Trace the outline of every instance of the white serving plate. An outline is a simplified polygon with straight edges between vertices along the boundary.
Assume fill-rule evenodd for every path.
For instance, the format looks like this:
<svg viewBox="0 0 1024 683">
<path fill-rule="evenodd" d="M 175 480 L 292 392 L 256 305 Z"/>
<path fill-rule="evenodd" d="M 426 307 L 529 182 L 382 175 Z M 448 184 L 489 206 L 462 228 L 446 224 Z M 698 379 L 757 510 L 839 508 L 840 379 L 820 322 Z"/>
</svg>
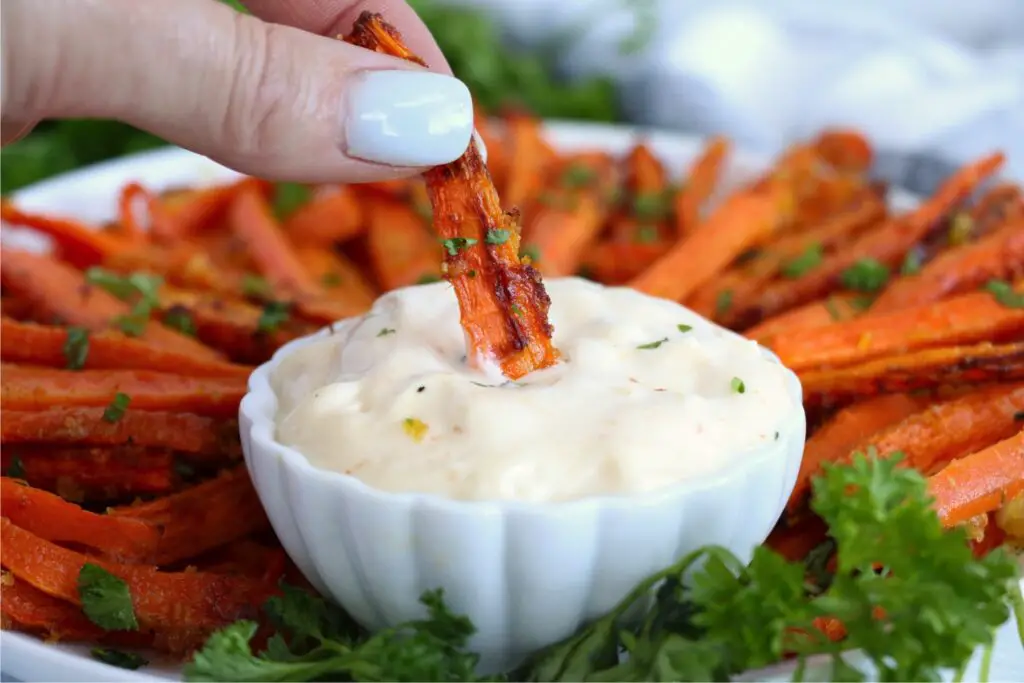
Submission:
<svg viewBox="0 0 1024 683">
<path fill-rule="evenodd" d="M 238 175 L 206 158 L 180 149 L 168 148 L 125 157 L 52 178 L 13 194 L 12 199 L 25 209 L 69 216 L 96 223 L 113 219 L 121 186 L 135 180 L 154 190 L 219 183 Z M 181 679 L 178 666 L 155 664 L 135 672 L 94 661 L 87 646 L 46 643 L 25 634 L 3 631 L 0 635 L 0 668 L 5 676 L 24 681 L 177 681 Z M 639 139 L 645 140 L 674 174 L 680 174 L 704 147 L 702 139 L 676 134 L 646 131 L 632 127 L 552 121 L 546 128 L 550 141 L 561 150 L 604 149 L 613 153 L 624 153 Z M 1012 619 L 999 629 L 989 675 L 992 681 L 1024 680 L 1024 650 Z M 737 151 L 731 155 L 723 188 L 745 180 L 764 169 L 769 160 Z M 5 228 L 1 244 L 43 250 L 48 242 L 36 234 Z M 794 664 L 785 663 L 763 670 L 748 672 L 739 681 L 790 680 Z M 891 203 L 899 209 L 914 205 L 915 198 L 902 192 L 892 192 Z M 975 655 L 963 680 L 977 682 L 981 653 Z M 812 665 L 805 680 L 815 680 L 816 669 Z M 952 671 L 945 678 L 952 681 Z"/>
</svg>

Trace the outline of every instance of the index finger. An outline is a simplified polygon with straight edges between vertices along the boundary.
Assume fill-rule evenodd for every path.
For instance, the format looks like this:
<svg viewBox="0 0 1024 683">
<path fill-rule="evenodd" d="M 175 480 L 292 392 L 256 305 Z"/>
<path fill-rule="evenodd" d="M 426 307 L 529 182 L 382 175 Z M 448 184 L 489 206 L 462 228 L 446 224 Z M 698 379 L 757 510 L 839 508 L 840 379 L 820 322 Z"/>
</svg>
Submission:
<svg viewBox="0 0 1024 683">
<path fill-rule="evenodd" d="M 348 34 L 359 15 L 367 11 L 380 14 L 402 34 L 403 40 L 412 51 L 421 57 L 431 70 L 449 74 L 451 70 L 444 56 L 429 30 L 409 4 L 403 0 L 242 0 L 243 4 L 255 15 L 268 22 L 288 25 L 325 36 L 333 36 Z"/>
</svg>

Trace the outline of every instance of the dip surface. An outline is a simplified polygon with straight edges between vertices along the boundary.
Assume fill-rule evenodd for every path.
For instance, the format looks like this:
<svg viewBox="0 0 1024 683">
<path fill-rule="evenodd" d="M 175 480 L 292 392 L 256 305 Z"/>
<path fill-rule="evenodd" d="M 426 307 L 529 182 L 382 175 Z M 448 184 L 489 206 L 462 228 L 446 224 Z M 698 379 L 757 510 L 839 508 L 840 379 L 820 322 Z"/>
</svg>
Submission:
<svg viewBox="0 0 1024 683">
<path fill-rule="evenodd" d="M 377 489 L 395 492 L 424 492 L 461 500 L 561 501 L 591 496 L 653 491 L 693 478 L 725 471 L 777 437 L 782 422 L 799 406 L 788 390 L 785 368 L 764 356 L 756 344 L 710 322 L 678 304 L 619 287 L 608 287 L 578 278 L 547 279 L 555 343 L 563 357 L 557 365 L 508 383 L 497 370 L 483 371 L 467 366 L 457 303 L 446 282 L 411 287 L 384 294 L 366 315 L 335 325 L 333 333 L 288 355 L 277 367 L 271 381 L 278 398 L 277 440 L 300 451 L 316 467 L 352 475 Z"/>
</svg>

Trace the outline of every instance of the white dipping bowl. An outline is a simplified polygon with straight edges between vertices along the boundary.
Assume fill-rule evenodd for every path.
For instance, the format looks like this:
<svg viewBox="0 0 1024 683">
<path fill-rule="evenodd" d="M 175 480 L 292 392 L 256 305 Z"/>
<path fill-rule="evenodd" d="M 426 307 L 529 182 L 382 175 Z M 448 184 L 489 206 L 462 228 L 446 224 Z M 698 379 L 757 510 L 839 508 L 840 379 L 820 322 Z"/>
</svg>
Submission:
<svg viewBox="0 0 1024 683">
<path fill-rule="evenodd" d="M 425 616 L 419 598 L 423 592 L 442 587 L 449 609 L 468 616 L 478 629 L 469 646 L 481 655 L 481 672 L 510 669 L 538 649 L 567 637 L 583 624 L 610 611 L 638 582 L 705 544 L 723 545 L 745 562 L 775 525 L 791 492 L 802 457 L 806 429 L 799 379 L 786 369 L 786 387 L 794 407 L 777 427 L 779 438 L 730 460 L 721 470 L 649 493 L 593 497 L 557 503 L 451 500 L 436 495 L 376 490 L 353 476 L 315 467 L 297 449 L 279 443 L 275 437 L 278 400 L 271 379 L 283 358 L 331 333 L 329 328 L 286 345 L 253 373 L 239 411 L 242 446 L 252 479 L 280 541 L 308 580 L 371 631 Z"/>
</svg>

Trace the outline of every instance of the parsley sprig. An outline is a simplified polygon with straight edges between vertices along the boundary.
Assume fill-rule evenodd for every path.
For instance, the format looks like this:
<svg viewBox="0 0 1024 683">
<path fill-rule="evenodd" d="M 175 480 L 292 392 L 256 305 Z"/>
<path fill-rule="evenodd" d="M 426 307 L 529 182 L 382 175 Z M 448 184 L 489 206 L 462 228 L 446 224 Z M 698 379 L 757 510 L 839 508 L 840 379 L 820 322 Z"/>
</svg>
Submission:
<svg viewBox="0 0 1024 683">
<path fill-rule="evenodd" d="M 808 563 L 790 562 L 764 546 L 757 549 L 746 566 L 724 547 L 701 548 L 641 583 L 613 610 L 564 641 L 536 653 L 520 669 L 490 680 L 549 681 L 676 681 L 727 680 L 740 672 L 778 662 L 789 652 L 800 658 L 799 675 L 808 656 L 823 655 L 830 670 L 815 674 L 833 680 L 863 680 L 867 674 L 843 659 L 842 653 L 857 648 L 869 659 L 880 681 L 938 680 L 940 669 L 957 669 L 980 647 L 991 645 L 994 629 L 1006 620 L 1016 587 L 1018 566 L 1002 549 L 975 559 L 963 531 L 942 529 L 922 476 L 913 469 L 897 467 L 899 456 L 884 459 L 859 453 L 850 465 L 830 466 L 813 485 L 812 509 L 829 525 L 831 540 Z M 250 645 L 258 624 L 242 620 L 213 635 L 184 671 L 187 681 L 431 680 L 474 681 L 477 657 L 466 649 L 473 624 L 446 609 L 441 591 L 425 593 L 428 618 L 370 634 L 361 631 L 340 609 L 304 591 L 286 586 L 265 608 L 278 631 L 262 654 L 253 654 Z M 820 618 L 837 618 L 848 632 L 844 641 L 832 642 L 814 624 Z M 631 621 L 625 621 L 653 591 L 656 599 Z M 827 571 L 835 548 L 835 572 Z M 1024 615 L 1024 599 L 1015 597 Z"/>
</svg>

